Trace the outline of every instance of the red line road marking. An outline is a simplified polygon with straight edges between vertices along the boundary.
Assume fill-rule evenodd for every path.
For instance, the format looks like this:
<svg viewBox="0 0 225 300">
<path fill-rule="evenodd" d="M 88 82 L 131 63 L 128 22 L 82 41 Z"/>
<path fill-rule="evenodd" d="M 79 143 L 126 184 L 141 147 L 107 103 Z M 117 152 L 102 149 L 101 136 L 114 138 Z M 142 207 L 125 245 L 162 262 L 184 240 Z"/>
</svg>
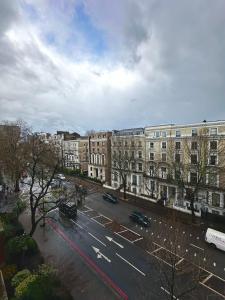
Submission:
<svg viewBox="0 0 225 300">
<path fill-rule="evenodd" d="M 74 241 L 71 241 L 65 233 L 60 229 L 58 225 L 54 224 L 51 220 L 47 220 L 47 221 L 52 228 L 69 244 L 71 248 L 77 252 L 86 262 L 86 263 L 100 275 L 104 282 L 105 282 L 115 290 L 117 294 L 119 294 L 122 299 L 128 300 L 128 297 L 125 292 L 118 287 L 99 267 L 77 246 Z"/>
</svg>

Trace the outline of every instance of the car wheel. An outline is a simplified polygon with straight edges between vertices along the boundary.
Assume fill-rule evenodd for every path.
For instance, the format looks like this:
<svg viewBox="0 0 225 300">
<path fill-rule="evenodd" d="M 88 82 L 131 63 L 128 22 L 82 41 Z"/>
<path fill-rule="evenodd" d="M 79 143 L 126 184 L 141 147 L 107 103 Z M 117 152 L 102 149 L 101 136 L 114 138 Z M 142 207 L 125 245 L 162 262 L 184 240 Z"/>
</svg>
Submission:
<svg viewBox="0 0 225 300">
<path fill-rule="evenodd" d="M 213 243 L 210 244 L 212 248 L 216 249 L 217 248 L 215 244 Z"/>
</svg>

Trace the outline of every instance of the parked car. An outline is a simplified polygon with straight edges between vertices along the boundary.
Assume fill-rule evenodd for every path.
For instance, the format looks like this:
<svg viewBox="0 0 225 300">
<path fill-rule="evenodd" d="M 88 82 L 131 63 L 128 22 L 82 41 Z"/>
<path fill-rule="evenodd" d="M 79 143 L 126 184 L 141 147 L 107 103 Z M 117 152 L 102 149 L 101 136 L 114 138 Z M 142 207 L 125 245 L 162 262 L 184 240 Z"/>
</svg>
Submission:
<svg viewBox="0 0 225 300">
<path fill-rule="evenodd" d="M 117 197 L 109 193 L 104 193 L 103 195 L 103 199 L 115 204 L 119 202 L 118 201 Z"/>
<path fill-rule="evenodd" d="M 77 215 L 77 208 L 76 204 L 69 202 L 67 203 L 61 203 L 59 206 L 59 212 L 63 213 L 65 215 L 69 218 L 75 218 Z"/>
<path fill-rule="evenodd" d="M 205 235 L 205 241 L 211 245 L 212 246 L 221 250 L 225 251 L 225 233 L 223 233 L 219 231 L 209 228 L 208 228 Z"/>
<path fill-rule="evenodd" d="M 64 175 L 62 174 L 57 174 L 57 177 L 56 175 L 57 179 L 64 180 L 66 179 Z"/>
<path fill-rule="evenodd" d="M 144 227 L 148 227 L 150 226 L 150 222 L 149 219 L 140 212 L 134 211 L 129 217 L 132 221 Z"/>
<path fill-rule="evenodd" d="M 52 188 L 56 188 L 60 186 L 60 181 L 59 180 L 54 178 L 54 180 L 53 178 L 50 184 L 50 185 Z"/>
</svg>

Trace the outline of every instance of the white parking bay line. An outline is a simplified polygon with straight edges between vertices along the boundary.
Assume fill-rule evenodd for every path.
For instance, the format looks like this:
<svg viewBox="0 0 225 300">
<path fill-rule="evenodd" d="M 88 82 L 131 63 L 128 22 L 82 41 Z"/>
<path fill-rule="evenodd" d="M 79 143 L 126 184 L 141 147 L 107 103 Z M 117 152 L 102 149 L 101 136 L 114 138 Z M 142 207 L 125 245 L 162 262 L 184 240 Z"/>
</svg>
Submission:
<svg viewBox="0 0 225 300">
<path fill-rule="evenodd" d="M 171 296 L 171 294 L 168 290 L 161 286 L 161 289 L 167 294 Z M 173 299 L 180 300 L 175 296 L 173 295 Z"/>
<path fill-rule="evenodd" d="M 101 217 L 101 215 L 97 215 L 97 216 L 91 218 L 91 219 L 95 219 Z"/>
<path fill-rule="evenodd" d="M 79 224 L 73 220 L 71 219 L 72 222 L 76 224 L 79 228 L 83 229 L 83 227 Z"/>
<path fill-rule="evenodd" d="M 132 241 L 132 243 L 136 242 L 143 239 L 143 237 L 141 237 L 137 238 L 137 239 Z"/>
<path fill-rule="evenodd" d="M 97 223 L 103 227 L 105 227 L 104 224 L 103 224 L 99 222 L 95 219 L 91 218 L 91 220 Z"/>
<path fill-rule="evenodd" d="M 100 240 L 92 234 L 88 232 L 89 235 L 91 236 L 100 243 L 104 246 L 106 247 L 106 244 L 105 244 Z"/>
<path fill-rule="evenodd" d="M 115 234 L 129 242 L 132 243 L 132 241 L 123 236 L 116 232 L 113 233 Z"/>
<path fill-rule="evenodd" d="M 144 276 L 146 276 L 146 274 L 140 270 L 128 261 L 117 253 L 116 254 L 117 256 L 132 267 L 137 271 Z"/>
<path fill-rule="evenodd" d="M 139 234 L 125 226 L 123 226 L 123 227 L 137 235 L 140 236 L 140 234 Z"/>
<path fill-rule="evenodd" d="M 191 243 L 190 242 L 190 246 L 194 247 L 203 251 L 204 251 L 204 248 L 202 248 L 198 246 Z"/>
<path fill-rule="evenodd" d="M 123 230 L 116 233 L 118 234 L 128 231 L 126 228 L 125 230 Z"/>
</svg>

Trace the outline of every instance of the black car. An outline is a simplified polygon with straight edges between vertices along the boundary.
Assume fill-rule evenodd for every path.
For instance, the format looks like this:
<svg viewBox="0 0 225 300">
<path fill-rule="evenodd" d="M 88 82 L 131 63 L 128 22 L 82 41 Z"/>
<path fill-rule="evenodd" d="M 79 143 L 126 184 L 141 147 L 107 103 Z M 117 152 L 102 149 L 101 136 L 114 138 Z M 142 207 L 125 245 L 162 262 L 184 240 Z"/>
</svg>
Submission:
<svg viewBox="0 0 225 300">
<path fill-rule="evenodd" d="M 76 204 L 72 203 L 68 202 L 70 203 L 61 203 L 59 206 L 59 211 L 65 215 L 69 218 L 75 218 L 77 215 L 77 208 Z"/>
<path fill-rule="evenodd" d="M 132 213 L 129 217 L 133 222 L 135 222 L 140 225 L 144 227 L 148 227 L 150 226 L 150 222 L 149 219 L 140 212 L 136 212 L 136 211 Z"/>
<path fill-rule="evenodd" d="M 116 197 L 113 195 L 109 193 L 104 193 L 102 197 L 103 197 L 103 199 L 115 204 L 119 202 L 118 201 L 117 197 Z"/>
</svg>

